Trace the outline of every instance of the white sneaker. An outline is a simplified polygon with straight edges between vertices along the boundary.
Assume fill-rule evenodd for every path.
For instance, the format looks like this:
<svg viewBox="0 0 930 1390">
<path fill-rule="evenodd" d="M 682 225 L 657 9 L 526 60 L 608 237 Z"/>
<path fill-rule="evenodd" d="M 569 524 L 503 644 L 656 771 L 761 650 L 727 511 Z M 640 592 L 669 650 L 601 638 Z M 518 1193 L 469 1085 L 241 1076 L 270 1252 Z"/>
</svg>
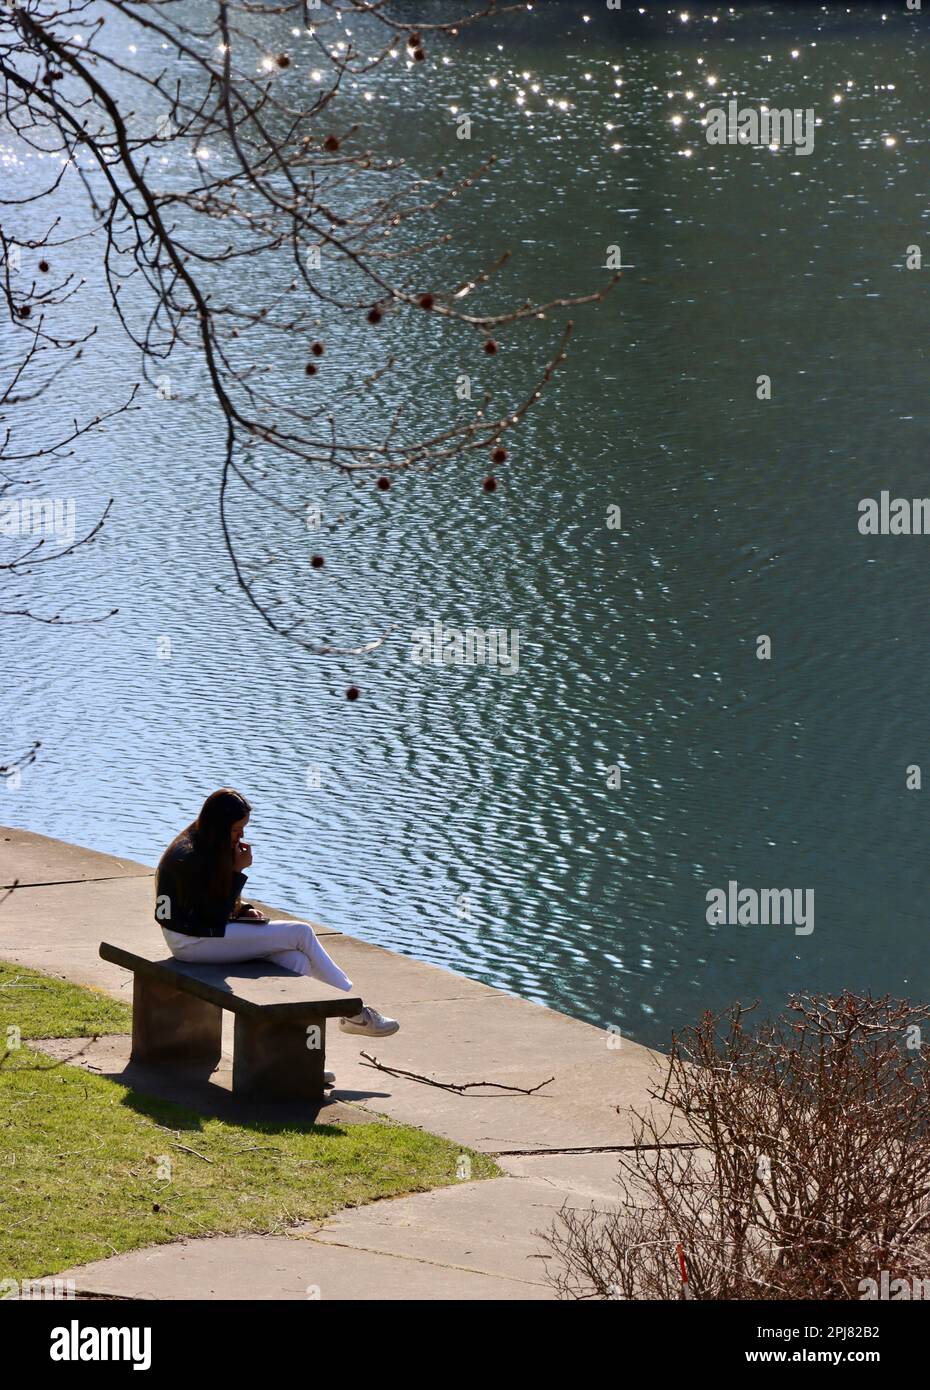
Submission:
<svg viewBox="0 0 930 1390">
<path fill-rule="evenodd" d="M 371 1006 L 364 1006 L 359 1014 L 351 1017 L 344 1017 L 340 1019 L 340 1026 L 343 1031 L 354 1034 L 361 1034 L 373 1036 L 386 1036 L 396 1033 L 401 1025 L 395 1020 L 384 1016 Z"/>
</svg>

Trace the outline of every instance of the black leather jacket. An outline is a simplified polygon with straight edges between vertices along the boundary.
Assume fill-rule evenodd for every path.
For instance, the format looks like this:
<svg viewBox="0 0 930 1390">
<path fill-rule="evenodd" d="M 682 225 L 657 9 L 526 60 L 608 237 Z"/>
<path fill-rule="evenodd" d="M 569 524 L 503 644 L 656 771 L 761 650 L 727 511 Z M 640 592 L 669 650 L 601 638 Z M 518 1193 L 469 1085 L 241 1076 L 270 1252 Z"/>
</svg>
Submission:
<svg viewBox="0 0 930 1390">
<path fill-rule="evenodd" d="M 210 895 L 196 850 L 189 838 L 184 837 L 169 848 L 159 865 L 156 874 L 156 898 L 154 915 L 160 926 L 186 935 L 204 937 L 223 937 L 247 878 L 241 871 L 233 873 L 229 897 L 221 900 Z"/>
</svg>

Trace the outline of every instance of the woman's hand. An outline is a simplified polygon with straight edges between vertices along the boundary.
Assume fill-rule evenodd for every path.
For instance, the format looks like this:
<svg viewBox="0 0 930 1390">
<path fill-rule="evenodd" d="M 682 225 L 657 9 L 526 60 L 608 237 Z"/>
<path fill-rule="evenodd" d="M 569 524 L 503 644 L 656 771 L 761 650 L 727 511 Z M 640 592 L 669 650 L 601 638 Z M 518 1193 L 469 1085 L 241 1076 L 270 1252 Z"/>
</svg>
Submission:
<svg viewBox="0 0 930 1390">
<path fill-rule="evenodd" d="M 253 862 L 252 851 L 251 845 L 242 840 L 235 846 L 234 859 L 234 866 L 239 872 L 251 866 Z"/>
<path fill-rule="evenodd" d="M 252 905 L 243 905 L 234 920 L 258 923 L 266 923 L 269 919 Z"/>
</svg>

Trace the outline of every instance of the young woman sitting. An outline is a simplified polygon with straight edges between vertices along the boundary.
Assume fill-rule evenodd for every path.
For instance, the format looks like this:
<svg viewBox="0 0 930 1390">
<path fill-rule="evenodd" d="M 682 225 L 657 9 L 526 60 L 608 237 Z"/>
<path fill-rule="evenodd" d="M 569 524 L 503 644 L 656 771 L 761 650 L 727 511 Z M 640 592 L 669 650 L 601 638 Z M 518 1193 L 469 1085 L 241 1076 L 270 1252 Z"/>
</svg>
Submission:
<svg viewBox="0 0 930 1390">
<path fill-rule="evenodd" d="M 352 989 L 352 982 L 321 945 L 309 923 L 270 920 L 240 897 L 247 875 L 242 871 L 253 864 L 251 846 L 242 838 L 252 810 L 242 794 L 225 787 L 207 797 L 196 820 L 175 838 L 163 855 L 156 870 L 156 917 L 172 955 L 180 960 L 201 963 L 226 963 L 265 958 L 298 974 L 308 975 L 345 992 Z M 365 1004 L 358 1014 L 340 1019 L 340 1028 L 349 1033 L 383 1037 L 397 1032 L 400 1024 Z"/>
</svg>

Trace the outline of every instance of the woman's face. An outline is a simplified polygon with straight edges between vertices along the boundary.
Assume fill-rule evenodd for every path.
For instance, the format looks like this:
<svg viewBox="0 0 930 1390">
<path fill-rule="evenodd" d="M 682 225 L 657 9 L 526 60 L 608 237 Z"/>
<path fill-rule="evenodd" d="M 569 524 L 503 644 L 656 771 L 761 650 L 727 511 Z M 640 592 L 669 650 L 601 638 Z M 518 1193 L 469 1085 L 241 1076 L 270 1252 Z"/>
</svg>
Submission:
<svg viewBox="0 0 930 1390">
<path fill-rule="evenodd" d="M 250 814 L 248 812 L 242 819 L 234 823 L 231 828 L 231 844 L 234 850 L 242 839 L 247 824 L 250 818 Z"/>
</svg>

